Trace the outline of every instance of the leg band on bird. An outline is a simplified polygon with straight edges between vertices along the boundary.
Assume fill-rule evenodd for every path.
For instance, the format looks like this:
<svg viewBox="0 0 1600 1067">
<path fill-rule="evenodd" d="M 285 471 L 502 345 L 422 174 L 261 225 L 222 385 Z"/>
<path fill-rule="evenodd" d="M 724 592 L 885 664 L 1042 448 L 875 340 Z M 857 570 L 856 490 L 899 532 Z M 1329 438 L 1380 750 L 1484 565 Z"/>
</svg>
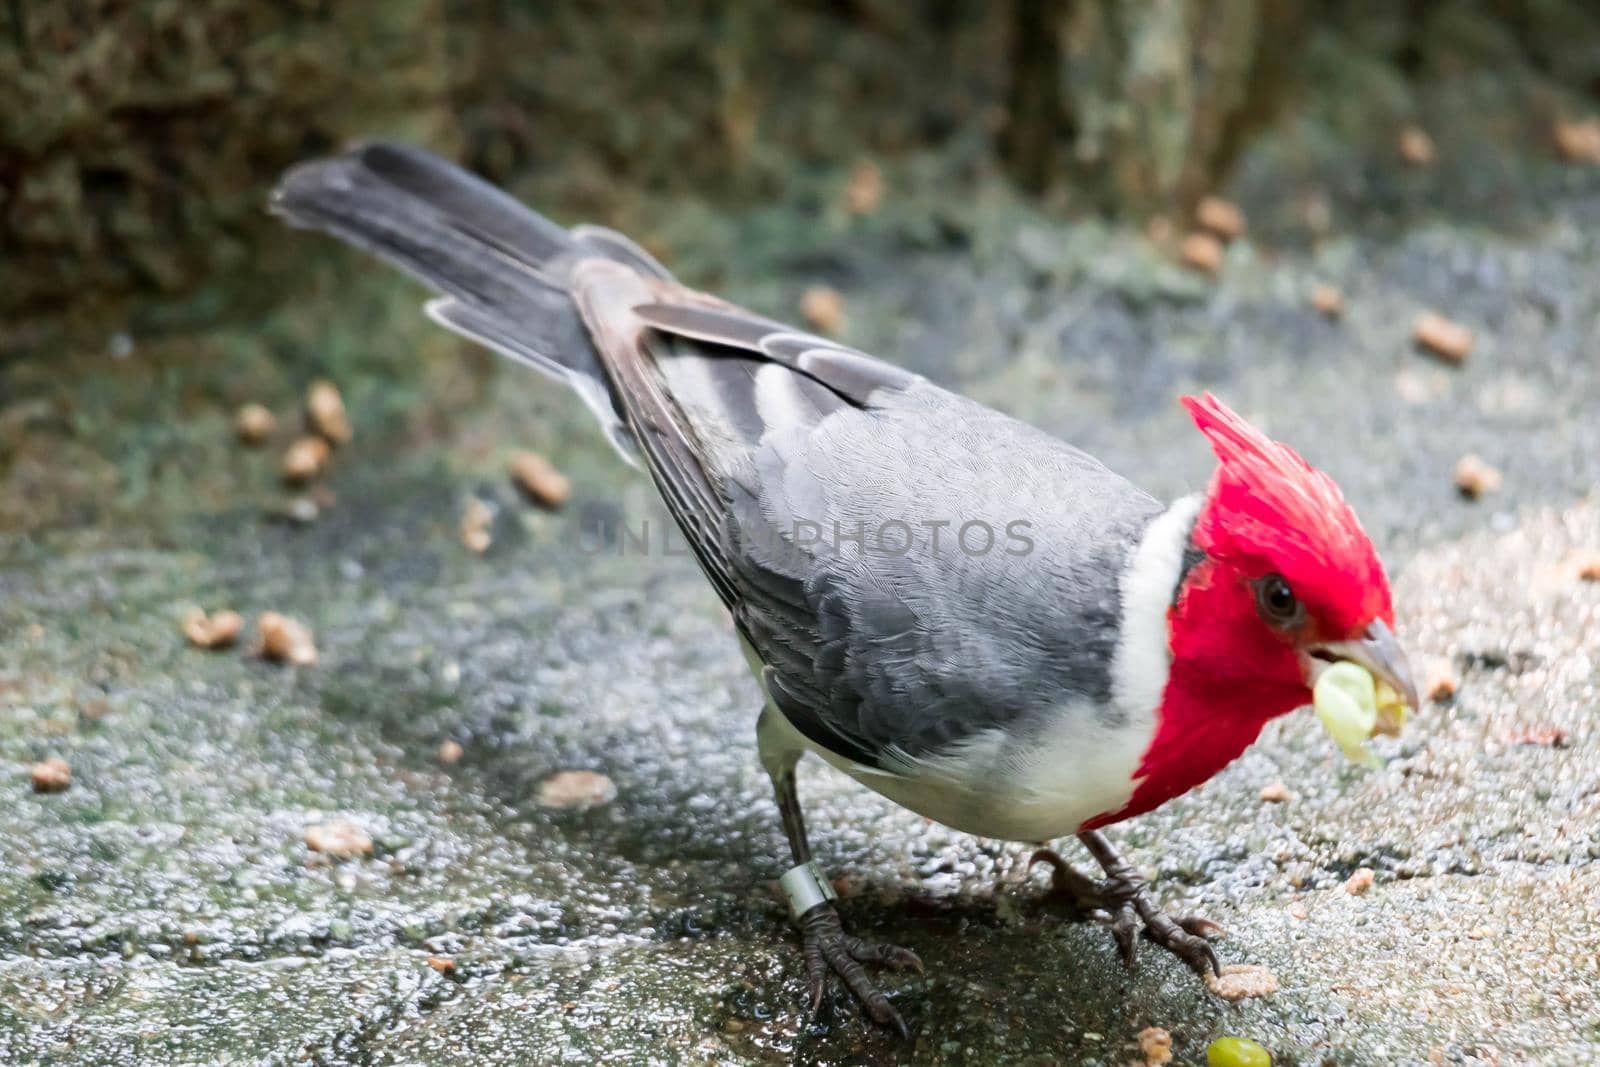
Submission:
<svg viewBox="0 0 1600 1067">
<path fill-rule="evenodd" d="M 837 895 L 828 879 L 815 861 L 808 861 L 792 868 L 780 877 L 779 882 L 788 902 L 791 915 L 796 921 L 817 905 L 831 902 L 837 899 Z"/>
</svg>

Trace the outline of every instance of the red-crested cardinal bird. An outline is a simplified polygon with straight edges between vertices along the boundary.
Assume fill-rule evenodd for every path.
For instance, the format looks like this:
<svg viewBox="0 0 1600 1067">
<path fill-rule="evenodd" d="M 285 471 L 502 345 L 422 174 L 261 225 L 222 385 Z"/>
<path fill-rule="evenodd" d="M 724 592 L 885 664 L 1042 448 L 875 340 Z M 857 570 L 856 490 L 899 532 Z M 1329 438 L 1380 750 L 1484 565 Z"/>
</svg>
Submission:
<svg viewBox="0 0 1600 1067">
<path fill-rule="evenodd" d="M 647 471 L 734 621 L 763 692 L 756 726 L 760 758 L 771 778 L 794 865 L 780 880 L 802 935 L 814 1005 L 835 971 L 878 1023 L 906 1027 L 861 964 L 921 968 L 913 952 L 857 940 L 842 929 L 830 883 L 812 859 L 796 789 L 795 764 L 808 751 L 908 809 L 973 835 L 1035 843 L 1076 834 L 1107 875 L 1094 881 L 1045 852 L 1071 905 L 1108 923 L 1130 962 L 1137 928 L 1198 970 L 1218 968 L 1203 920 L 1173 920 L 1099 829 L 1147 811 L 1209 779 L 1244 750 L 1269 720 L 1310 702 L 1312 681 L 1332 661 L 1355 661 L 1416 706 L 1416 692 L 1394 636 L 1390 586 L 1373 546 L 1334 482 L 1208 395 L 1183 400 L 1219 463 L 1206 491 L 1164 505 L 1074 446 L 877 359 L 682 286 L 654 258 L 620 234 L 595 226 L 561 227 L 462 169 L 416 148 L 375 143 L 288 172 L 272 207 L 294 224 L 324 230 L 405 268 L 441 293 L 426 309 L 441 324 L 570 385 L 592 409 L 618 450 Z"/>
</svg>

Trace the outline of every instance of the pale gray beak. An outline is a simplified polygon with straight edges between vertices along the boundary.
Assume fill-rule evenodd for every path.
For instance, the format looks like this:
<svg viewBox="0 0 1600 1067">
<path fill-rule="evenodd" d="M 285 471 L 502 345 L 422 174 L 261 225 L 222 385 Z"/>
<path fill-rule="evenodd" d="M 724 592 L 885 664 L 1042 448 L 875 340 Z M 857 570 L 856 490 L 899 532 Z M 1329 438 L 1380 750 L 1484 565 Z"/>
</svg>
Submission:
<svg viewBox="0 0 1600 1067">
<path fill-rule="evenodd" d="M 1381 620 L 1374 620 L 1358 639 L 1328 643 L 1316 646 L 1306 658 L 1308 684 L 1314 684 L 1318 674 L 1331 662 L 1346 661 L 1355 663 L 1369 670 L 1377 680 L 1388 684 L 1414 712 L 1420 709 L 1420 699 L 1407 659 L 1390 627 Z"/>
</svg>

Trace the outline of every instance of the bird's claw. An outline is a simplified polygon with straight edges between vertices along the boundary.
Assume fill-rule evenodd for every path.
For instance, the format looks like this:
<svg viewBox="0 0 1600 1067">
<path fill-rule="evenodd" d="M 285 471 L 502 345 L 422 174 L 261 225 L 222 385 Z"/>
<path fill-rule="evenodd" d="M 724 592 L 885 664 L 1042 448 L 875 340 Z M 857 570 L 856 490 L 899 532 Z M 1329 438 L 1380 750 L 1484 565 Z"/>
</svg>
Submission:
<svg viewBox="0 0 1600 1067">
<path fill-rule="evenodd" d="M 1219 958 L 1207 937 L 1211 933 L 1222 934 L 1222 929 L 1218 924 L 1199 917 L 1185 917 L 1174 919 L 1157 909 L 1153 919 L 1146 915 L 1144 933 L 1148 939 L 1166 949 L 1203 976 L 1208 970 L 1216 977 L 1221 977 L 1221 966 Z"/>
<path fill-rule="evenodd" d="M 1225 933 L 1220 925 L 1200 917 L 1171 917 L 1156 904 L 1146 882 L 1130 872 L 1114 875 L 1099 882 L 1079 872 L 1052 850 L 1039 849 L 1030 858 L 1030 866 L 1043 861 L 1052 867 L 1052 895 L 1063 898 L 1074 918 L 1095 920 L 1108 926 L 1125 965 L 1131 969 L 1137 965 L 1137 937 L 1142 920 L 1144 937 L 1175 955 L 1200 975 L 1208 970 L 1220 978 L 1221 963 L 1208 938 Z"/>
<path fill-rule="evenodd" d="M 837 912 L 831 902 L 813 906 L 799 919 L 808 973 L 810 999 L 813 1012 L 820 1010 L 826 990 L 829 971 L 837 974 L 872 1019 L 878 1024 L 895 1028 L 903 1038 L 909 1038 L 909 1030 L 904 1020 L 867 974 L 862 964 L 874 964 L 923 973 L 923 964 L 915 952 L 893 945 L 866 941 L 845 933 Z"/>
<path fill-rule="evenodd" d="M 1052 867 L 1052 897 L 1065 904 L 1075 919 L 1085 920 L 1091 919 L 1108 923 L 1113 921 L 1112 909 L 1108 910 L 1108 898 L 1100 883 L 1079 871 L 1053 850 L 1042 848 L 1033 853 L 1029 861 L 1029 869 L 1042 862 Z"/>
</svg>

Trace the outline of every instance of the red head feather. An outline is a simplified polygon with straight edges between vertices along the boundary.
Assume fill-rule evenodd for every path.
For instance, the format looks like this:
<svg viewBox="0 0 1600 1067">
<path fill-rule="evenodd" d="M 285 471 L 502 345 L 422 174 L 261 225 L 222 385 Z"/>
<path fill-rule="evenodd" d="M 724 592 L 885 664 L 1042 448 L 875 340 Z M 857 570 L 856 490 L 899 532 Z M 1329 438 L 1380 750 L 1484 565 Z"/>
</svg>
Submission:
<svg viewBox="0 0 1600 1067">
<path fill-rule="evenodd" d="M 1272 441 L 1208 392 L 1200 397 L 1185 397 L 1182 401 L 1220 461 L 1194 530 L 1194 542 L 1210 556 L 1255 578 L 1275 571 L 1285 579 L 1329 637 L 1345 637 L 1378 618 L 1393 623 L 1389 585 L 1373 545 L 1335 483 L 1282 443 Z"/>
<path fill-rule="evenodd" d="M 1123 808 L 1091 818 L 1084 828 L 1101 826 L 1144 812 L 1208 779 L 1252 743 L 1268 720 L 1309 702 L 1312 696 L 1299 649 L 1314 642 L 1355 638 L 1376 618 L 1393 623 L 1388 583 L 1373 546 L 1334 482 L 1281 443 L 1273 442 L 1209 394 L 1182 400 L 1220 461 L 1191 536 L 1208 557 L 1191 570 L 1169 612 L 1171 671 L 1158 712 L 1158 728 L 1140 763 L 1135 791 Z M 1306 611 L 1306 626 L 1291 633 L 1273 628 L 1259 617 L 1252 581 L 1274 572 L 1284 578 Z"/>
</svg>

